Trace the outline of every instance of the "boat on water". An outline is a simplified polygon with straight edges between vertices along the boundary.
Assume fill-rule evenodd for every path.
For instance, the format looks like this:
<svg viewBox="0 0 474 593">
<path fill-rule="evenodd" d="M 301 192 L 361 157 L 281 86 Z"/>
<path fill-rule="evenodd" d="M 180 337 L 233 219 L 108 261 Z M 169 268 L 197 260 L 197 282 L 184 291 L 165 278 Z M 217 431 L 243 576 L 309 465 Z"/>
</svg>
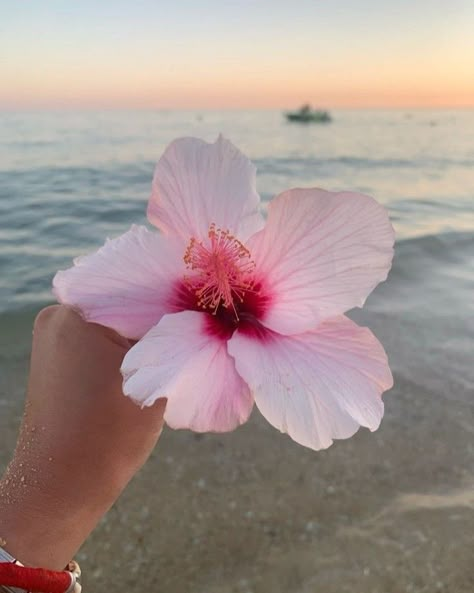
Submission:
<svg viewBox="0 0 474 593">
<path fill-rule="evenodd" d="M 292 122 L 311 123 L 327 123 L 332 121 L 331 115 L 328 111 L 324 110 L 313 110 L 309 104 L 302 106 L 298 111 L 288 112 L 285 114 L 288 121 Z"/>
</svg>

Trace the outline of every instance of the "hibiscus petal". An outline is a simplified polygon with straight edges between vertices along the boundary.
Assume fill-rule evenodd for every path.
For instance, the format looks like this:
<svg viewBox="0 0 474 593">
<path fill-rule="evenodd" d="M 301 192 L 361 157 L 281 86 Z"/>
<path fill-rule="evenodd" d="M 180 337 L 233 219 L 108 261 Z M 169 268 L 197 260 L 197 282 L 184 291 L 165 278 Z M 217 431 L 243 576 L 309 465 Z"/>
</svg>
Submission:
<svg viewBox="0 0 474 593">
<path fill-rule="evenodd" d="M 236 371 L 234 360 L 227 354 L 226 341 L 216 336 L 210 329 L 210 314 L 192 311 L 183 312 L 167 315 L 141 340 L 126 355 L 121 369 L 124 376 L 124 393 L 143 406 L 150 406 L 159 398 L 167 398 L 165 421 L 173 428 L 187 428 L 200 432 L 212 431 L 223 432 L 232 430 L 247 420 L 253 407 L 253 399 L 247 386 Z"/>
<path fill-rule="evenodd" d="M 235 359 L 237 371 L 248 384 L 254 396 L 257 406 L 268 421 L 282 432 L 287 433 L 298 443 L 316 450 L 329 447 L 335 438 L 347 438 L 356 432 L 360 425 L 368 427 L 372 431 L 377 429 L 383 415 L 383 403 L 380 394 L 394 384 L 383 347 L 367 328 L 360 327 L 343 315 L 322 323 L 316 330 L 295 336 L 284 336 L 268 330 L 256 333 L 237 331 L 228 343 L 228 351 Z"/>
<path fill-rule="evenodd" d="M 167 313 L 173 310 L 172 301 L 174 290 L 174 283 L 184 274 L 185 266 L 182 258 L 184 249 L 182 242 L 178 245 L 156 232 L 151 232 L 142 226 L 132 226 L 131 230 L 115 239 L 109 240 L 96 253 L 75 259 L 74 267 L 57 273 L 53 281 L 53 291 L 59 302 L 72 306 L 78 309 L 88 321 L 95 322 L 114 329 L 127 338 L 139 339 Z"/>
<path fill-rule="evenodd" d="M 211 144 L 195 138 L 182 138 L 171 143 L 158 162 L 154 176 L 148 210 L 148 219 L 155 225 L 167 233 L 180 235 L 186 242 L 192 237 L 199 239 L 206 238 L 211 223 L 238 236 L 239 240 L 245 240 L 252 234 L 263 227 L 263 219 L 258 210 L 260 199 L 256 191 L 256 170 L 252 163 L 230 142 L 219 136 L 216 142 Z"/>
<path fill-rule="evenodd" d="M 341 314 L 354 307 L 363 305 L 367 297 L 378 283 L 386 279 L 393 256 L 394 232 L 385 209 L 369 196 L 350 192 L 334 193 L 318 189 L 292 189 L 278 196 L 269 206 L 268 220 L 264 229 L 249 239 L 248 245 L 270 300 L 266 311 L 261 321 L 268 327 L 280 333 L 295 334 L 316 327 L 321 320 Z"/>
</svg>

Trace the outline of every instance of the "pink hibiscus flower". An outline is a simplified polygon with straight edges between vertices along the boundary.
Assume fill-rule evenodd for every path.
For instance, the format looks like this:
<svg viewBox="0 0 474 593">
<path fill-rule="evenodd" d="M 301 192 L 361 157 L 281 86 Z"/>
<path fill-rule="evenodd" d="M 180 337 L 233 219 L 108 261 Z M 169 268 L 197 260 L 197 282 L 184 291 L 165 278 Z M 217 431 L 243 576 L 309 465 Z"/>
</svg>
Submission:
<svg viewBox="0 0 474 593">
<path fill-rule="evenodd" d="M 123 360 L 124 393 L 142 406 L 150 406 L 159 398 L 167 398 L 165 421 L 173 428 L 187 428 L 197 431 L 230 431 L 247 420 L 255 403 L 268 422 L 301 444 L 314 449 L 327 448 L 335 438 L 347 438 L 363 426 L 375 431 L 383 415 L 382 393 L 394 384 L 385 352 L 373 334 L 342 314 L 363 303 L 375 286 L 387 277 L 393 254 L 394 233 L 385 209 L 367 195 L 349 192 L 333 193 L 319 189 L 291 189 L 277 196 L 269 206 L 266 223 L 259 210 L 259 197 L 255 188 L 255 168 L 247 158 L 228 141 L 220 137 L 213 145 L 194 138 L 177 139 L 167 148 L 156 167 L 147 217 L 162 233 L 136 225 L 120 237 L 108 241 L 97 253 L 77 259 L 73 268 L 58 272 L 53 283 L 57 299 L 78 309 L 87 320 L 108 326 L 137 342 Z"/>
</svg>

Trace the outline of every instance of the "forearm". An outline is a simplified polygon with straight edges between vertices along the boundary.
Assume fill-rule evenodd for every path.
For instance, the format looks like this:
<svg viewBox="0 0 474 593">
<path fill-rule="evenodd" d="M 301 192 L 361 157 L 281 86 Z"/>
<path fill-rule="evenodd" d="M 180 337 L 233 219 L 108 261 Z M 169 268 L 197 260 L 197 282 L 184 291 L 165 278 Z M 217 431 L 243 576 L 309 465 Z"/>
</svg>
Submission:
<svg viewBox="0 0 474 593">
<path fill-rule="evenodd" d="M 75 489 L 74 465 L 71 460 L 70 484 L 56 484 L 59 476 L 55 476 L 54 459 L 48 462 L 52 467 L 46 471 L 41 465 L 25 464 L 15 458 L 0 482 L 0 539 L 4 540 L 4 548 L 13 556 L 26 565 L 62 570 L 73 557 L 103 515 L 110 507 L 120 492 L 118 484 L 113 485 L 114 480 L 110 480 L 108 490 L 95 491 L 89 495 L 83 488 Z"/>
<path fill-rule="evenodd" d="M 61 439 L 62 447 L 58 446 L 57 434 L 50 425 L 46 431 L 41 422 L 33 424 L 29 419 L 27 409 L 14 456 L 0 482 L 0 538 L 6 542 L 3 547 L 13 556 L 26 565 L 62 570 L 72 558 L 102 517 L 112 505 L 132 476 L 127 464 L 112 463 L 108 456 L 97 452 L 93 459 L 90 454 L 88 464 L 81 463 L 80 451 L 72 455 L 65 438 Z M 80 426 L 71 424 L 66 431 L 72 439 L 79 439 Z M 84 442 L 83 450 L 87 450 L 87 436 L 83 430 L 82 438 Z"/>
</svg>

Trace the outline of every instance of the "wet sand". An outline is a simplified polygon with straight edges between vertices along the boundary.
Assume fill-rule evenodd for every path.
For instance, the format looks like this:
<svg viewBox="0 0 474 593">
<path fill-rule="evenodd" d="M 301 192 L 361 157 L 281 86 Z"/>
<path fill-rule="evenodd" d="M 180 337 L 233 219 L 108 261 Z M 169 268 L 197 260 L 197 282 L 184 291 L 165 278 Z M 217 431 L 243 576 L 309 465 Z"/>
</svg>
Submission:
<svg viewBox="0 0 474 593">
<path fill-rule="evenodd" d="M 465 260 L 429 268 L 430 248 L 406 244 L 400 256 L 404 258 L 403 269 L 396 265 L 393 277 L 370 300 L 367 310 L 354 316 L 358 322 L 369 324 L 387 348 L 395 376 L 395 388 L 385 396 L 386 414 L 380 430 L 372 434 L 363 429 L 350 440 L 336 442 L 329 450 L 317 453 L 302 448 L 272 429 L 255 409 L 250 423 L 229 435 L 202 435 L 166 430 L 150 460 L 80 552 L 86 591 L 194 593 L 472 593 L 474 589 L 474 495 L 473 330 L 468 298 L 471 275 L 455 280 L 454 265 L 465 266 Z M 9 317 L 0 337 L 0 467 L 4 466 L 13 448 L 25 384 L 32 317 Z M 410 257 L 417 259 L 417 267 L 406 266 Z"/>
</svg>

